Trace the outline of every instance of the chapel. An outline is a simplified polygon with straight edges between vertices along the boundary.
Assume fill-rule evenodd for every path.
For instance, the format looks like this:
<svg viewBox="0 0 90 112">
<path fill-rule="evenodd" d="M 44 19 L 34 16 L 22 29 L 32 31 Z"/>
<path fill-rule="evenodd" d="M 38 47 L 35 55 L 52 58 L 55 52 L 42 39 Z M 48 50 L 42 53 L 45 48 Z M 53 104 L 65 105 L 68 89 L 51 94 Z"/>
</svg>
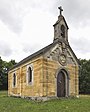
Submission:
<svg viewBox="0 0 90 112">
<path fill-rule="evenodd" d="M 79 74 L 79 62 L 75 54 L 70 46 L 68 39 L 68 30 L 69 28 L 65 19 L 65 18 L 62 13 L 63 10 L 62 7 L 59 7 L 60 13 L 56 22 L 53 26 L 54 28 L 54 37 L 53 42 L 49 45 L 45 47 L 31 55 L 22 60 L 9 70 L 8 75 L 8 94 L 9 96 L 13 96 L 25 98 L 27 97 L 34 98 L 53 97 L 67 97 L 71 96 L 78 97 L 79 93 L 79 84 L 78 80 Z"/>
</svg>

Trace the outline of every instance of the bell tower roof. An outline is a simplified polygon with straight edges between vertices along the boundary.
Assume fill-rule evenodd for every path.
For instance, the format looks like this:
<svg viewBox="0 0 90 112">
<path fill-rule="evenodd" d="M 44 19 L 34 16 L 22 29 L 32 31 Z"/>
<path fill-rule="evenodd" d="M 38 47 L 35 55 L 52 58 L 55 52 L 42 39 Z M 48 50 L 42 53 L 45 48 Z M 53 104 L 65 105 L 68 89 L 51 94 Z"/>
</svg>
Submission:
<svg viewBox="0 0 90 112">
<path fill-rule="evenodd" d="M 68 29 L 69 29 L 69 28 L 65 19 L 63 15 L 62 14 L 63 10 L 61 5 L 60 7 L 57 8 L 60 10 L 60 15 L 59 13 L 58 19 L 54 25 L 52 26 L 55 26 L 57 24 L 63 19 Z"/>
</svg>

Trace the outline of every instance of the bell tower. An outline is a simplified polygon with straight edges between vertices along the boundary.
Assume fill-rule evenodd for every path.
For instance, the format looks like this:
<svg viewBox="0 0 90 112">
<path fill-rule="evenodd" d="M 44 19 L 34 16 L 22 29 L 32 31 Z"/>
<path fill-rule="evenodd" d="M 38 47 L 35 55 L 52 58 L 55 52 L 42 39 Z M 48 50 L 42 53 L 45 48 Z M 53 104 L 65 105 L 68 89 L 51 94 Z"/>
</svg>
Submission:
<svg viewBox="0 0 90 112">
<path fill-rule="evenodd" d="M 61 6 L 57 8 L 60 10 L 60 15 L 59 13 L 58 19 L 54 25 L 53 24 L 54 28 L 54 38 L 53 42 L 60 40 L 62 40 L 66 42 L 68 42 L 68 29 L 69 29 L 65 19 L 63 15 L 62 16 L 62 12 L 63 10 Z"/>
</svg>

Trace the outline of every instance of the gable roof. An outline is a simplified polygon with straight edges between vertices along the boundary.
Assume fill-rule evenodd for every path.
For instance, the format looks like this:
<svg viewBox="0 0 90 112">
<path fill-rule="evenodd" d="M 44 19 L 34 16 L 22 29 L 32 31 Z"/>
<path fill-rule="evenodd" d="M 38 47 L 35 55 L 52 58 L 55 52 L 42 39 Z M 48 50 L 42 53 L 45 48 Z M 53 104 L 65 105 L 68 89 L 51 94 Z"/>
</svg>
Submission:
<svg viewBox="0 0 90 112">
<path fill-rule="evenodd" d="M 70 50 L 71 50 L 72 53 L 76 60 L 78 64 L 79 65 L 80 65 L 80 61 L 79 60 L 73 51 L 70 45 L 68 45 Z"/>
<path fill-rule="evenodd" d="M 12 67 L 9 71 L 25 63 L 30 60 L 39 56 L 46 52 L 52 47 L 56 44 L 55 43 L 51 43 L 51 44 L 43 48 L 36 52 L 25 58 L 18 63 Z"/>
<path fill-rule="evenodd" d="M 20 61 L 20 62 L 13 66 L 9 71 L 27 62 L 30 60 L 42 55 L 47 52 L 50 48 L 54 47 L 57 43 L 62 42 L 62 41 L 66 43 L 65 44 L 67 44 L 68 48 L 69 47 L 77 62 L 79 65 L 79 61 L 72 49 L 69 44 L 70 43 L 67 43 L 63 40 L 62 39 L 58 39 L 60 40 L 55 41 L 47 46 L 34 53 Z"/>
</svg>

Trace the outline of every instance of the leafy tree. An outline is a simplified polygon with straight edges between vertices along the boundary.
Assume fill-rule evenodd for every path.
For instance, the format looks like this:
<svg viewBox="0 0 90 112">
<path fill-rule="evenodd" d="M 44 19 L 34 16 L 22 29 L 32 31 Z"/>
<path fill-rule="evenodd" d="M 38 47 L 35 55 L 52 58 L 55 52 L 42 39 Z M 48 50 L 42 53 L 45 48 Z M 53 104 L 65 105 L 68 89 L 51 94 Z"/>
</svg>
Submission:
<svg viewBox="0 0 90 112">
<path fill-rule="evenodd" d="M 8 88 L 8 70 L 16 64 L 15 60 L 12 60 L 8 62 L 4 61 L 0 58 L 0 89 L 5 90 Z"/>
<path fill-rule="evenodd" d="M 3 62 L 0 56 L 0 86 L 2 86 L 2 78 L 3 72 L 2 74 L 3 66 Z"/>
<path fill-rule="evenodd" d="M 81 70 L 80 68 L 79 82 L 79 89 L 80 93 L 85 94 L 90 94 L 90 60 L 83 59 L 81 60 L 80 58 Z"/>
</svg>

